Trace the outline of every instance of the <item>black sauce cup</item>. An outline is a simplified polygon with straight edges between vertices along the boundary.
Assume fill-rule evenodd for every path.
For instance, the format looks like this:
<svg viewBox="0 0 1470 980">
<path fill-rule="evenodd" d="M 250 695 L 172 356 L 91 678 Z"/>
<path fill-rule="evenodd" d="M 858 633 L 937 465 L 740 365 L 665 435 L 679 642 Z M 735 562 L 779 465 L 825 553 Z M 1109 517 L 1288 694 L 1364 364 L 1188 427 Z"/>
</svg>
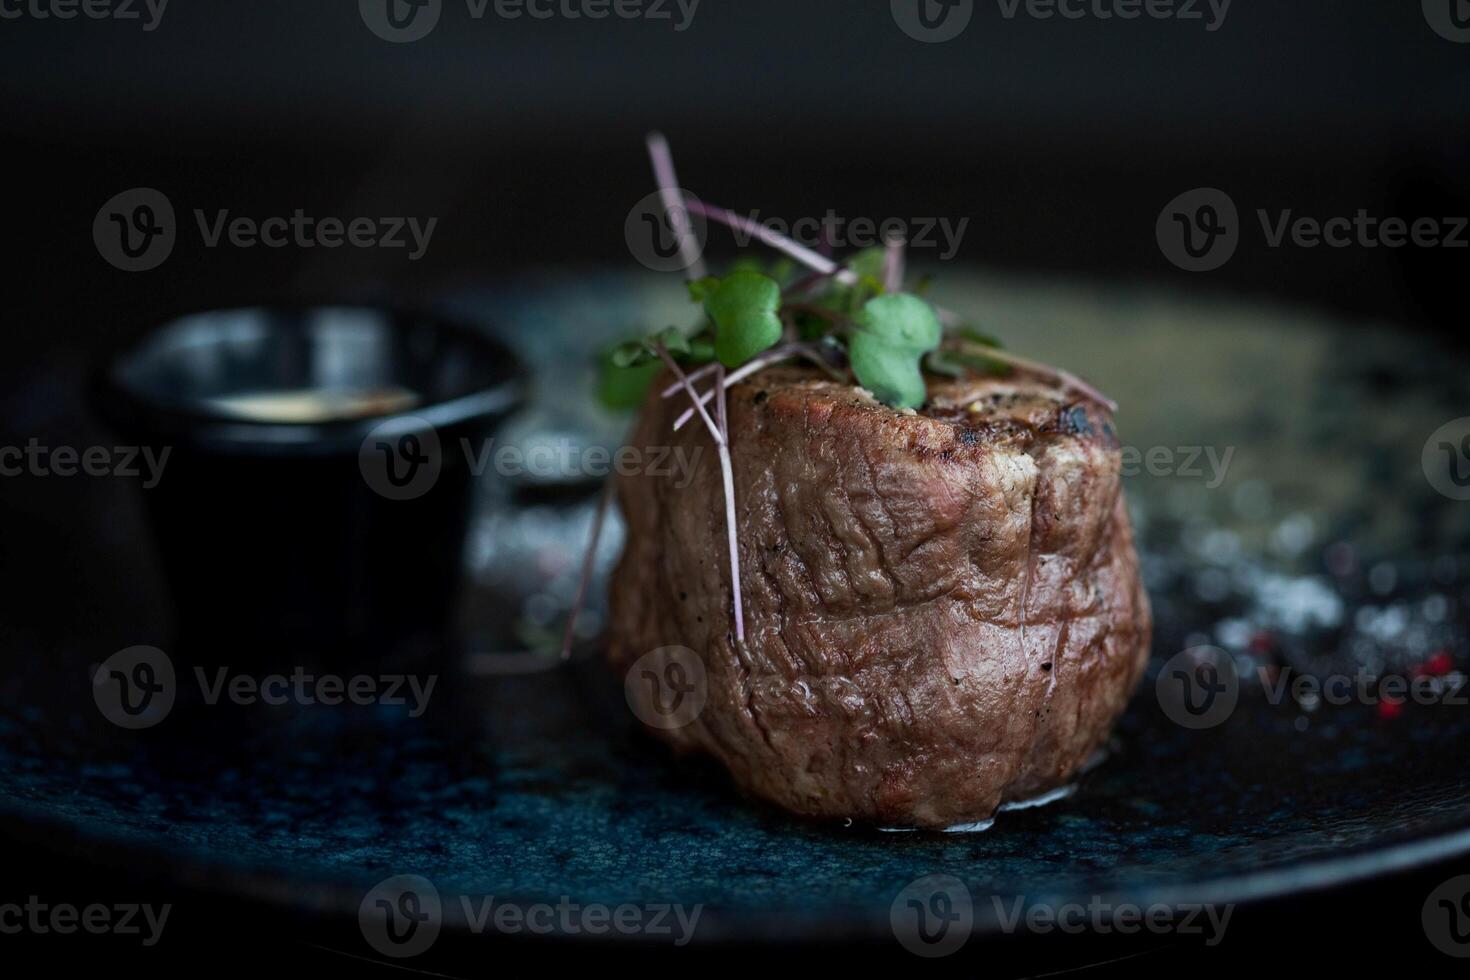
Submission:
<svg viewBox="0 0 1470 980">
<path fill-rule="evenodd" d="M 177 642 L 187 662 L 203 664 L 352 664 L 396 658 L 443 645 L 459 592 L 477 449 L 497 425 L 522 404 L 526 379 L 512 352 L 482 334 L 435 316 L 363 307 L 239 308 L 192 314 L 155 328 L 113 355 L 99 373 L 94 392 L 101 416 L 129 442 L 169 453 L 157 484 L 143 491 L 178 620 Z"/>
</svg>

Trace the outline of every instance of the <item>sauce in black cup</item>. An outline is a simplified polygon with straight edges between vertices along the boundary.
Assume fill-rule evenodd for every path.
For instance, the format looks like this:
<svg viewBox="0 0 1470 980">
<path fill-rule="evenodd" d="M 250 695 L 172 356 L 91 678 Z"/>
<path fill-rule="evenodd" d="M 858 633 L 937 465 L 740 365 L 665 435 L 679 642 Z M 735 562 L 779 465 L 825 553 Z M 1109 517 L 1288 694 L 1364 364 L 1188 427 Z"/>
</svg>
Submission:
<svg viewBox="0 0 1470 980">
<path fill-rule="evenodd" d="M 160 480 L 144 493 L 176 607 L 181 651 L 194 663 L 360 663 L 420 648 L 444 638 L 459 590 L 473 475 L 465 445 L 477 445 L 523 401 L 525 378 L 512 352 L 478 332 L 434 316 L 346 306 L 222 310 L 184 316 L 149 332 L 111 358 L 98 377 L 97 402 L 105 418 L 130 442 L 170 452 Z"/>
</svg>

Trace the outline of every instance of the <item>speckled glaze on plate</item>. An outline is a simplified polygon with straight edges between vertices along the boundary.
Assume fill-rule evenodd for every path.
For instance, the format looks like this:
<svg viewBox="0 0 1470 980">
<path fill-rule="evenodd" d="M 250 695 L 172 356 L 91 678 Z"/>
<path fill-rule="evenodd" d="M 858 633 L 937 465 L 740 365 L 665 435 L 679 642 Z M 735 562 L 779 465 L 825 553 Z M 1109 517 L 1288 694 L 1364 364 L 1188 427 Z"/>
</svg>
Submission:
<svg viewBox="0 0 1470 980">
<path fill-rule="evenodd" d="M 1066 800 L 1002 814 L 984 834 L 900 834 L 802 821 L 740 797 L 712 764 L 673 757 L 636 727 L 617 680 L 592 656 L 548 671 L 487 672 L 504 623 L 530 614 L 499 586 L 516 566 L 543 593 L 532 618 L 564 598 L 587 503 L 533 516 L 550 527 L 535 565 L 500 536 L 520 515 L 493 489 L 470 557 L 481 589 L 468 614 L 474 651 L 408 667 L 441 675 L 428 711 L 416 718 L 396 707 L 208 708 L 186 693 L 159 726 L 131 734 L 106 723 L 92 703 L 88 667 L 127 645 L 166 641 L 165 615 L 123 487 L 77 484 L 56 511 L 96 517 L 46 528 L 55 553 L 9 571 L 4 585 L 17 603 L 31 590 L 69 589 L 43 623 L 12 616 L 1 627 L 10 664 L 0 690 L 0 819 L 9 831 L 64 850 L 169 868 L 178 878 L 251 899 L 351 916 L 369 888 L 393 874 L 423 874 L 443 893 L 557 901 L 704 903 L 698 939 L 889 935 L 889 905 L 907 884 L 931 873 L 959 877 L 974 895 L 977 929 L 998 928 L 992 896 L 1038 903 L 1099 895 L 1145 902 L 1237 901 L 1333 884 L 1470 850 L 1470 776 L 1461 757 L 1470 729 L 1467 706 L 1271 703 L 1260 684 L 1243 684 L 1239 708 L 1219 727 L 1193 732 L 1170 722 L 1153 692 L 1161 661 L 1203 641 L 1230 651 L 1246 669 L 1407 669 L 1439 651 L 1464 670 L 1468 505 L 1435 494 L 1419 468 L 1423 441 L 1465 401 L 1448 367 L 1371 325 L 1326 324 L 1306 314 L 1047 283 L 1008 285 L 978 277 L 953 283 L 946 305 L 993 310 L 988 327 L 1025 355 L 1057 350 L 1124 405 L 1118 417 L 1125 444 L 1235 449 L 1222 481 L 1142 473 L 1128 483 L 1158 622 L 1154 662 L 1105 759 Z M 580 278 L 458 296 L 448 306 L 514 323 L 577 324 L 576 351 L 642 317 L 665 319 L 679 310 L 668 283 Z M 617 427 L 564 407 L 546 428 L 604 435 Z M 572 380 L 551 381 L 548 402 Z"/>
</svg>

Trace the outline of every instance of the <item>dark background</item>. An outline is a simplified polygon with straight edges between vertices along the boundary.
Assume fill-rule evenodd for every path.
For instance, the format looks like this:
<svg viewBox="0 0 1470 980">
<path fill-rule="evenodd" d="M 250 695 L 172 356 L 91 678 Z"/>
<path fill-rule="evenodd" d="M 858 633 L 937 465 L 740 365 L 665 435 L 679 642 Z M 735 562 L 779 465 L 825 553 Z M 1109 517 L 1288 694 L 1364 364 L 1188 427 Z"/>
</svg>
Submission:
<svg viewBox="0 0 1470 980">
<path fill-rule="evenodd" d="M 1470 48 L 1436 36 L 1415 3 L 1374 0 L 1237 0 L 1215 33 L 1202 21 L 1003 18 L 993 0 L 978 2 L 968 30 L 947 44 L 921 44 L 899 31 L 884 0 L 702 0 L 690 28 L 679 34 L 671 21 L 471 18 L 462 0 L 447 0 L 437 28 L 421 42 L 391 45 L 368 31 L 352 2 L 175 3 L 151 33 L 140 22 L 0 20 L 0 89 L 4 102 L 8 320 L 5 368 L 32 374 L 36 358 L 62 345 L 93 345 L 118 321 L 146 318 L 160 305 L 192 306 L 286 290 L 430 296 L 444 284 L 511 274 L 528 265 L 561 262 L 627 265 L 622 218 L 651 185 L 640 136 L 655 126 L 670 134 L 684 183 L 711 201 L 788 217 L 819 214 L 970 217 L 959 259 L 1026 272 L 1051 271 L 1289 298 L 1351 314 L 1459 333 L 1464 250 L 1266 248 L 1256 227 L 1227 267 L 1205 276 L 1178 271 L 1159 253 L 1152 230 L 1161 207 L 1179 192 L 1205 185 L 1227 190 L 1247 217 L 1258 207 L 1307 215 L 1453 215 L 1470 211 Z M 441 217 L 428 255 L 410 263 L 400 250 L 203 249 L 190 214 L 194 207 L 262 218 L 302 207 L 310 216 L 409 215 Z M 136 185 L 167 193 L 185 226 L 169 263 L 149 275 L 121 273 L 101 260 L 91 242 L 91 219 L 107 197 Z"/>
<path fill-rule="evenodd" d="M 132 328 L 175 310 L 292 294 L 429 302 L 444 289 L 554 263 L 630 267 L 622 219 L 651 183 L 640 137 L 655 126 L 670 135 L 685 184 L 714 202 L 769 213 L 970 217 L 958 260 L 1026 274 L 1055 273 L 1280 299 L 1463 343 L 1466 251 L 1266 248 L 1256 233 L 1221 271 L 1195 276 L 1170 266 L 1155 244 L 1154 221 L 1166 201 L 1195 186 L 1221 187 L 1251 216 L 1257 207 L 1312 215 L 1448 216 L 1470 214 L 1470 47 L 1437 37 L 1411 0 L 1235 0 L 1220 31 L 1196 21 L 1009 20 L 980 0 L 968 31 L 947 44 L 920 44 L 897 29 L 884 0 L 701 0 L 691 29 L 677 34 L 671 22 L 471 19 L 462 2 L 448 0 L 435 32 L 414 44 L 390 45 L 367 31 L 352 1 L 172 2 L 153 33 L 136 21 L 0 19 L 0 167 L 5 189 L 4 327 L 0 332 L 0 414 L 5 432 L 27 431 L 14 406 L 36 411 L 34 393 Z M 1376 928 L 1389 957 L 1417 961 L 1426 951 L 1413 916 L 1420 896 L 1454 868 L 1259 910 L 1218 958 L 1235 966 L 1332 960 L 1345 930 Z M 263 218 L 301 208 L 313 216 L 411 215 L 441 218 L 427 255 L 417 263 L 385 250 L 203 249 L 191 227 L 193 207 Z M 105 264 L 92 243 L 91 219 L 109 196 L 132 186 L 158 187 L 180 211 L 181 240 L 164 267 L 132 275 Z M 273 936 L 301 966 L 335 966 L 335 958 L 220 908 L 195 935 L 269 957 Z M 17 887 L 122 888 L 85 862 L 59 867 L 7 845 L 0 859 Z M 0 550 L 9 578 L 45 540 L 6 487 Z M 1283 951 L 1276 940 L 1295 923 L 1325 939 Z M 125 952 L 115 945 L 92 943 L 106 957 Z"/>
</svg>

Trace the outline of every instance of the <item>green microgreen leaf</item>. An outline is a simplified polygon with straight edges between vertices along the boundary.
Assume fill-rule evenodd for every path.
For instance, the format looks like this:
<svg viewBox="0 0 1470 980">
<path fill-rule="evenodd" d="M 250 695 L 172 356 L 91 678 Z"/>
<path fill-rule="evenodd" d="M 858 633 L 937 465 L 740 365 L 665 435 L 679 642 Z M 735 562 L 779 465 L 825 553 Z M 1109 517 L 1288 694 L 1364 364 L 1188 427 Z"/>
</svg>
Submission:
<svg viewBox="0 0 1470 980">
<path fill-rule="evenodd" d="M 989 356 L 984 352 L 988 349 L 1000 349 L 1004 346 L 998 339 L 971 327 L 957 327 L 950 331 L 947 342 L 942 350 L 936 353 L 942 354 L 941 362 L 951 365 L 965 373 L 1000 376 L 1007 376 L 1013 373 L 1013 367 L 1004 361 Z"/>
<path fill-rule="evenodd" d="M 678 328 L 670 326 L 655 334 L 649 341 L 650 345 L 660 344 L 671 354 L 687 354 L 691 351 L 689 338 Z"/>
<path fill-rule="evenodd" d="M 716 326 L 715 352 L 721 363 L 728 367 L 737 367 L 778 342 L 782 334 L 781 322 L 777 313 L 781 299 L 779 283 L 763 274 L 741 269 L 725 277 L 705 302 L 706 310 Z"/>
<path fill-rule="evenodd" d="M 653 355 L 644 340 L 622 342 L 609 352 L 609 361 L 612 366 L 620 368 L 629 368 L 652 359 Z"/>
<path fill-rule="evenodd" d="M 855 254 L 844 264 L 860 278 L 870 280 L 881 287 L 886 260 L 885 249 L 881 247 L 871 247 L 862 250 Z"/>
<path fill-rule="evenodd" d="M 870 299 L 855 320 L 855 327 L 848 341 L 850 363 L 857 380 L 880 401 L 899 408 L 917 408 L 926 400 L 926 388 L 921 367 L 924 355 L 938 346 L 942 336 L 942 328 L 934 311 L 925 301 L 906 293 L 892 293 Z"/>
<path fill-rule="evenodd" d="M 687 287 L 691 301 L 702 304 L 707 298 L 718 286 L 720 282 L 719 278 L 714 276 L 706 276 L 699 279 L 688 282 Z"/>
<path fill-rule="evenodd" d="M 852 336 L 848 344 L 850 365 L 860 384 L 873 393 L 874 397 L 885 404 L 902 408 L 918 408 L 926 399 L 926 387 L 919 367 L 921 352 L 911 348 L 895 347 L 876 339 L 870 334 L 857 333 Z"/>
<path fill-rule="evenodd" d="M 855 320 L 858 331 L 886 344 L 915 350 L 920 353 L 934 349 L 942 338 L 943 331 L 937 316 L 929 303 L 909 293 L 892 293 L 870 299 Z"/>
<path fill-rule="evenodd" d="M 664 366 L 651 356 L 633 366 L 617 365 L 617 351 L 627 344 L 606 352 L 600 360 L 600 373 L 597 394 L 602 406 L 614 411 L 634 410 L 641 405 L 649 388 Z M 644 348 L 639 341 L 636 346 Z"/>
<path fill-rule="evenodd" d="M 966 326 L 957 328 L 952 331 L 954 335 L 962 339 L 988 347 L 1000 348 L 1004 346 L 999 339 L 971 327 Z"/>
</svg>

